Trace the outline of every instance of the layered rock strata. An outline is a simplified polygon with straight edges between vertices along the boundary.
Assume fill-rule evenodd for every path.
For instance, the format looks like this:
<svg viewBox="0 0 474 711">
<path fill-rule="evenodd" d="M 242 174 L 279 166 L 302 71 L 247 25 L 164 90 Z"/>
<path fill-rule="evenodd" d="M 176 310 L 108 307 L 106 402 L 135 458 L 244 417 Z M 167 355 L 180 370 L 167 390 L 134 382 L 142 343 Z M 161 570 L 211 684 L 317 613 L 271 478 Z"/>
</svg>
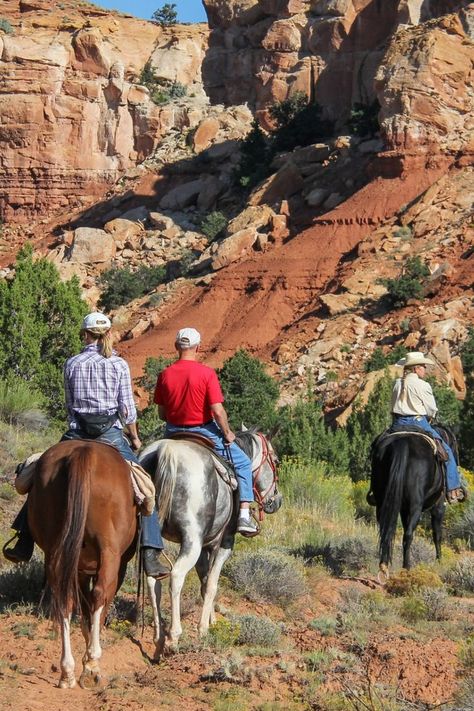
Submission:
<svg viewBox="0 0 474 711">
<path fill-rule="evenodd" d="M 152 101 L 149 90 L 140 84 L 140 75 L 146 63 L 150 62 L 160 79 L 185 85 L 190 93 L 202 96 L 200 69 L 207 42 L 207 28 L 203 26 L 162 28 L 152 23 L 108 13 L 94 6 L 65 2 L 58 6 L 46 0 L 27 2 L 10 2 L 2 11 L 3 18 L 11 26 L 0 34 L 0 211 L 3 221 L 19 221 L 56 210 L 87 205 L 102 196 L 107 186 L 119 177 L 124 170 L 136 164 L 148 156 L 171 127 L 185 128 L 202 118 L 202 111 L 183 102 L 159 106 Z"/>
</svg>

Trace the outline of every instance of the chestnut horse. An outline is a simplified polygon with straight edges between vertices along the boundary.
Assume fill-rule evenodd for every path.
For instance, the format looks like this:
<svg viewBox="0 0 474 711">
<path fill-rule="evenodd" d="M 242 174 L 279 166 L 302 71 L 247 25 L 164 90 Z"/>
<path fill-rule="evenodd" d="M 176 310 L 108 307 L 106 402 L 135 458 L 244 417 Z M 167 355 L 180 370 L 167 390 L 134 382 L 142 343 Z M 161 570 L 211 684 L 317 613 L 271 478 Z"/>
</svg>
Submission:
<svg viewBox="0 0 474 711">
<path fill-rule="evenodd" d="M 82 613 L 81 626 L 86 646 L 80 683 L 82 687 L 98 686 L 101 678 L 99 664 L 101 653 L 99 634 L 109 605 L 123 580 L 128 562 L 134 554 L 137 535 L 137 513 L 128 466 L 115 448 L 106 444 L 85 440 L 73 440 L 58 443 L 46 451 L 38 461 L 33 485 L 28 498 L 28 522 L 35 542 L 44 551 L 46 575 L 52 594 L 52 617 L 60 624 L 62 644 L 60 688 L 72 688 L 76 683 L 70 637 L 71 616 L 75 608 Z"/>
</svg>

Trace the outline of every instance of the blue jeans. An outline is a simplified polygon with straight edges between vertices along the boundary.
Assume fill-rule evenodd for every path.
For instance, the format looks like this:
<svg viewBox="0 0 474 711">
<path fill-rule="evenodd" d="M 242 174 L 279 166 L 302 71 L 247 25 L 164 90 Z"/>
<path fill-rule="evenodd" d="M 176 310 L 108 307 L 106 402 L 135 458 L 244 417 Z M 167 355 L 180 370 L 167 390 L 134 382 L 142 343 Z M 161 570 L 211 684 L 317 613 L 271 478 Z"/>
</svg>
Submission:
<svg viewBox="0 0 474 711">
<path fill-rule="evenodd" d="M 235 442 L 230 445 L 226 445 L 222 432 L 215 422 L 211 422 L 202 426 L 188 427 L 182 427 L 168 423 L 164 435 L 165 437 L 172 434 L 180 432 L 201 434 L 209 439 L 214 443 L 216 452 L 233 463 L 237 478 L 239 487 L 239 496 L 241 502 L 254 502 L 252 469 L 251 462 L 249 458 Z"/>
<path fill-rule="evenodd" d="M 141 546 L 162 549 L 164 548 L 158 517 L 155 507 L 149 516 L 141 516 Z M 125 438 L 122 430 L 116 427 L 112 427 L 94 440 L 110 444 L 114 446 L 124 458 L 139 464 L 138 459 Z M 77 439 L 90 439 L 86 433 L 79 429 L 70 429 L 62 436 L 61 441 Z"/>
<path fill-rule="evenodd" d="M 460 476 L 455 458 L 451 448 L 442 438 L 438 432 L 431 426 L 425 416 L 408 416 L 394 415 L 394 423 L 398 426 L 403 425 L 420 427 L 428 433 L 434 438 L 443 442 L 443 446 L 448 454 L 448 460 L 446 463 L 446 469 L 447 487 L 448 491 L 461 487 Z"/>
</svg>

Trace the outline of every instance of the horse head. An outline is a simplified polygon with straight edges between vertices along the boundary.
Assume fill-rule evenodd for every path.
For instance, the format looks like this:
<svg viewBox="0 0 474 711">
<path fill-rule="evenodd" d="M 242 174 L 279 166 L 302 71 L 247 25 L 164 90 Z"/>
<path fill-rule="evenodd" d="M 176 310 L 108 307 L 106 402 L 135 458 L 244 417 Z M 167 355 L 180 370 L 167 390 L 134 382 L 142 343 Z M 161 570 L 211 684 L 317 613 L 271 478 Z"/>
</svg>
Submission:
<svg viewBox="0 0 474 711">
<path fill-rule="evenodd" d="M 255 429 L 249 430 L 245 428 L 237 435 L 238 443 L 250 457 L 252 464 L 254 497 L 260 509 L 269 514 L 274 513 L 279 510 L 282 504 L 282 496 L 278 489 L 278 476 L 277 472 L 278 458 L 269 438 Z"/>
</svg>

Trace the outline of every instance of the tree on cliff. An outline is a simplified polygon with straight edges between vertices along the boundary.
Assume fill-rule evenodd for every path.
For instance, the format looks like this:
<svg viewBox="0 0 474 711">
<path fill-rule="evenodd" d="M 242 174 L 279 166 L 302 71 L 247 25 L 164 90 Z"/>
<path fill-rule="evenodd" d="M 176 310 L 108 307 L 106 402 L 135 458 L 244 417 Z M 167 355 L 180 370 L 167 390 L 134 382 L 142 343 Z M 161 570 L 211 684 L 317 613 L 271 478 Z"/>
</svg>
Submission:
<svg viewBox="0 0 474 711">
<path fill-rule="evenodd" d="M 82 300 L 79 283 L 76 277 L 67 282 L 62 282 L 54 264 L 44 258 L 33 260 L 33 248 L 27 244 L 18 254 L 12 281 L 0 280 L 0 378 L 7 381 L 11 378 L 22 378 L 46 396 L 49 410 L 55 416 L 64 409 L 63 382 L 62 368 L 66 359 L 80 350 L 81 345 L 79 333 L 82 319 L 87 311 L 87 304 Z"/>
<path fill-rule="evenodd" d="M 165 3 L 162 7 L 154 11 L 152 15 L 152 20 L 163 27 L 167 26 L 171 26 L 177 23 L 177 16 L 176 5 L 173 3 Z"/>
</svg>

